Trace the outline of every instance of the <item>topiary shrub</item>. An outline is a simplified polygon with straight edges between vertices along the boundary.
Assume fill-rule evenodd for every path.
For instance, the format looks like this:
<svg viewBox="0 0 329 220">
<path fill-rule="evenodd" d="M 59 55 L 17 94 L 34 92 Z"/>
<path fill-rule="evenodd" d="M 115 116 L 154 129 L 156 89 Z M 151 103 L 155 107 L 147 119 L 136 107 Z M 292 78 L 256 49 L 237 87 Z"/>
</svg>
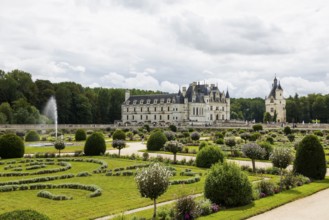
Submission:
<svg viewBox="0 0 329 220">
<path fill-rule="evenodd" d="M 221 138 L 217 138 L 219 139 L 216 139 L 215 143 L 220 145 L 224 144 L 224 140 Z"/>
<path fill-rule="evenodd" d="M 60 156 L 60 151 L 64 149 L 65 149 L 65 145 L 64 141 L 58 140 L 54 143 L 55 150 L 56 148 L 59 152 L 59 158 Z"/>
<path fill-rule="evenodd" d="M 294 166 L 293 171 L 296 173 L 301 174 L 312 179 L 320 180 L 324 179 L 326 172 L 326 163 L 324 150 L 317 136 L 313 135 L 306 135 L 300 143 L 296 153 L 296 158 L 294 162 Z"/>
<path fill-rule="evenodd" d="M 197 132 L 193 132 L 191 135 L 191 139 L 194 141 L 196 141 L 200 139 L 200 134 Z"/>
<path fill-rule="evenodd" d="M 112 138 L 114 139 L 112 140 L 124 140 L 126 139 L 126 135 L 124 131 L 119 129 L 117 129 L 113 134 Z"/>
<path fill-rule="evenodd" d="M 174 125 L 169 125 L 169 129 L 173 132 L 177 132 L 177 127 Z"/>
<path fill-rule="evenodd" d="M 315 135 L 321 137 L 323 137 L 323 132 L 319 130 L 317 130 L 312 133 Z"/>
<path fill-rule="evenodd" d="M 208 146 L 208 143 L 204 141 L 200 143 L 199 146 L 199 150 L 200 150 L 205 147 Z"/>
<path fill-rule="evenodd" d="M 38 220 L 50 220 L 48 217 L 33 210 L 17 210 L 9 212 L 0 215 L 0 219 L 3 220 L 11 220 L 15 219 L 16 220 L 25 220 L 29 219 Z"/>
<path fill-rule="evenodd" d="M 28 132 L 25 137 L 25 141 L 28 142 L 40 141 L 40 137 L 38 133 L 36 131 L 32 130 Z"/>
<path fill-rule="evenodd" d="M 251 136 L 250 133 L 247 133 L 245 132 L 240 134 L 241 140 L 242 138 L 245 142 L 246 144 L 247 140 L 249 140 Z"/>
<path fill-rule="evenodd" d="M 106 146 L 104 138 L 102 133 L 94 132 L 96 133 L 91 134 L 87 139 L 84 147 L 84 151 L 85 155 L 91 156 L 94 155 L 100 155 L 104 154 L 106 150 Z"/>
<path fill-rule="evenodd" d="M 20 158 L 24 156 L 25 149 L 24 144 L 21 138 L 14 134 L 6 134 L 0 137 L 0 157 L 3 158 Z"/>
<path fill-rule="evenodd" d="M 219 147 L 211 146 L 207 146 L 203 148 L 197 153 L 196 160 L 196 165 L 197 167 L 210 168 L 212 164 L 219 162 L 221 162 L 221 164 L 224 160 L 224 154 L 220 148 Z"/>
<path fill-rule="evenodd" d="M 171 131 L 165 131 L 164 133 L 168 141 L 171 141 L 175 139 L 175 134 Z"/>
<path fill-rule="evenodd" d="M 274 140 L 272 136 L 271 138 L 270 136 L 266 138 L 266 142 L 271 143 L 269 144 L 274 144 Z"/>
<path fill-rule="evenodd" d="M 147 150 L 154 151 L 158 151 L 162 148 L 163 148 L 165 143 L 168 141 L 166 137 L 162 131 L 156 131 L 152 133 L 151 134 L 147 141 Z"/>
<path fill-rule="evenodd" d="M 264 130 L 263 129 L 263 128 L 261 124 L 256 124 L 252 126 L 253 130 L 257 132 L 258 131 Z"/>
<path fill-rule="evenodd" d="M 215 139 L 222 138 L 220 139 L 224 139 L 224 137 L 223 133 L 219 132 L 216 132 L 214 136 L 215 136 Z"/>
<path fill-rule="evenodd" d="M 252 199 L 252 188 L 251 184 L 248 179 L 247 175 L 241 171 L 240 167 L 234 163 L 224 163 L 223 165 L 219 164 L 212 165 L 210 172 L 207 176 L 205 182 L 204 193 L 205 197 L 209 199 L 214 203 L 219 204 L 230 207 L 244 205 L 251 203 Z"/>
<path fill-rule="evenodd" d="M 75 140 L 78 141 L 82 141 L 86 140 L 87 136 L 86 131 L 83 129 L 78 129 L 75 133 Z"/>
<path fill-rule="evenodd" d="M 290 127 L 288 126 L 286 126 L 283 131 L 284 131 L 284 134 L 287 135 L 291 134 L 292 132 Z"/>
<path fill-rule="evenodd" d="M 252 133 L 249 140 L 251 141 L 255 141 L 261 137 L 261 134 L 258 132 L 254 132 L 256 133 Z"/>
</svg>

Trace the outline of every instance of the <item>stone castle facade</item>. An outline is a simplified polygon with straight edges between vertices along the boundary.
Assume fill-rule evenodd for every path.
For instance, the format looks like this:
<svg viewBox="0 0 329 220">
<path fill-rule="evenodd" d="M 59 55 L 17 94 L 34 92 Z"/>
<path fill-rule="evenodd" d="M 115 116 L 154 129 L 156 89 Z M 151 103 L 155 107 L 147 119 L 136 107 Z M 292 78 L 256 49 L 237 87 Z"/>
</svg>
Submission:
<svg viewBox="0 0 329 220">
<path fill-rule="evenodd" d="M 126 91 L 125 96 L 125 100 L 121 107 L 122 115 L 121 123 L 125 125 L 141 125 L 145 124 L 162 125 L 168 125 L 172 124 L 179 125 L 212 125 L 223 121 L 230 120 L 230 97 L 228 91 L 222 92 L 213 84 L 209 85 L 192 82 L 188 88 L 184 87 L 178 93 L 168 94 L 131 96 L 129 90 Z"/>
<path fill-rule="evenodd" d="M 282 87 L 278 81 L 276 77 L 275 76 L 272 86 L 272 88 L 268 96 L 267 98 L 266 96 L 265 102 L 266 112 L 269 112 L 273 119 L 274 119 L 276 114 L 276 118 L 275 122 L 282 122 L 282 123 L 286 122 L 286 101 L 284 97 L 283 96 L 283 91 Z"/>
</svg>

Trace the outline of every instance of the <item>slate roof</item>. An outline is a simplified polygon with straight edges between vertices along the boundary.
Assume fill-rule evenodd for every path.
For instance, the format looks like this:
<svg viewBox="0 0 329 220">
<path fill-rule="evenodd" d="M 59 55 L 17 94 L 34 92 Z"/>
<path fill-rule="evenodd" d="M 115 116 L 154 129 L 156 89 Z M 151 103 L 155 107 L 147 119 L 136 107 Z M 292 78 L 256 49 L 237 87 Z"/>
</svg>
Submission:
<svg viewBox="0 0 329 220">
<path fill-rule="evenodd" d="M 272 84 L 272 88 L 268 96 L 269 97 L 273 96 L 273 98 L 276 98 L 276 91 L 275 93 L 276 89 L 278 89 L 283 90 L 280 84 L 280 82 L 278 83 L 276 76 L 274 79 L 274 83 Z"/>
</svg>

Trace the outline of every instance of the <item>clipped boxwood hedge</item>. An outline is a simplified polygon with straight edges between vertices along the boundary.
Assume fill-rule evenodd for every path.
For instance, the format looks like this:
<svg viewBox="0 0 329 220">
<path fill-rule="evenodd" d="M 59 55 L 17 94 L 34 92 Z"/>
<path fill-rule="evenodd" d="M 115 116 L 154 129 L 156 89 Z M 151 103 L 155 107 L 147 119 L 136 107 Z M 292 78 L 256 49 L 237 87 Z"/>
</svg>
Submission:
<svg viewBox="0 0 329 220">
<path fill-rule="evenodd" d="M 36 131 L 32 130 L 28 132 L 25 137 L 25 141 L 28 142 L 40 141 L 40 137 L 38 133 Z"/>
<path fill-rule="evenodd" d="M 14 134 L 7 134 L 0 137 L 0 157 L 3 158 L 19 158 L 23 157 L 25 150 L 24 144 L 21 138 Z"/>
<path fill-rule="evenodd" d="M 89 156 L 93 156 L 102 155 L 105 153 L 106 149 L 106 144 L 104 139 L 103 134 L 96 132 L 90 136 L 88 137 L 84 147 L 84 151 L 85 155 Z"/>
<path fill-rule="evenodd" d="M 14 220 L 12 219 L 19 220 L 25 220 L 29 219 L 38 220 L 50 220 L 47 216 L 37 212 L 38 211 L 30 210 L 16 210 L 14 211 L 5 213 L 0 215 L 0 219 L 3 220 Z"/>
</svg>

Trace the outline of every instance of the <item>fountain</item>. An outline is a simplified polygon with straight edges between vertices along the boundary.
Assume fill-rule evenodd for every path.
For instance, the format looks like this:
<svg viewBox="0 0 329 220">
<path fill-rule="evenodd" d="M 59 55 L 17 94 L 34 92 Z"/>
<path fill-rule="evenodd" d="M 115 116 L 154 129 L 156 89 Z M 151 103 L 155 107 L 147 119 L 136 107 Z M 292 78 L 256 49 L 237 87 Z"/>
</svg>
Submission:
<svg viewBox="0 0 329 220">
<path fill-rule="evenodd" d="M 44 111 L 44 115 L 45 115 L 49 118 L 53 119 L 54 120 L 55 128 L 55 137 L 57 141 L 57 132 L 58 120 L 57 107 L 56 98 L 55 100 L 54 96 L 51 96 L 46 105 Z"/>
</svg>

